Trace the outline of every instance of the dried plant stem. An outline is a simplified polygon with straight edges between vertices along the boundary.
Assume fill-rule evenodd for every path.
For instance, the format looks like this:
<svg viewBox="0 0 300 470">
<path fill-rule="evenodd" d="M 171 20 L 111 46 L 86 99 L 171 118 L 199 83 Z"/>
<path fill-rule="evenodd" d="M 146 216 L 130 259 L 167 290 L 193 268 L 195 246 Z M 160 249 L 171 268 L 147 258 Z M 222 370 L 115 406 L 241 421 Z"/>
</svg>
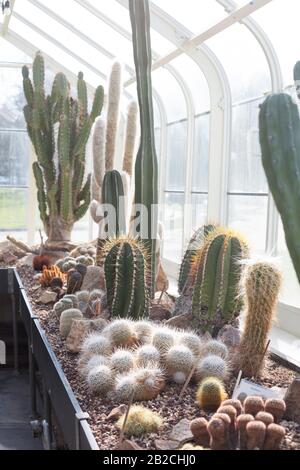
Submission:
<svg viewBox="0 0 300 470">
<path fill-rule="evenodd" d="M 124 439 L 126 425 L 128 420 L 129 413 L 132 406 L 135 393 L 135 390 L 133 391 L 128 404 L 126 413 L 124 419 L 123 425 L 121 430 L 119 442 L 119 445 L 121 445 Z"/>
</svg>

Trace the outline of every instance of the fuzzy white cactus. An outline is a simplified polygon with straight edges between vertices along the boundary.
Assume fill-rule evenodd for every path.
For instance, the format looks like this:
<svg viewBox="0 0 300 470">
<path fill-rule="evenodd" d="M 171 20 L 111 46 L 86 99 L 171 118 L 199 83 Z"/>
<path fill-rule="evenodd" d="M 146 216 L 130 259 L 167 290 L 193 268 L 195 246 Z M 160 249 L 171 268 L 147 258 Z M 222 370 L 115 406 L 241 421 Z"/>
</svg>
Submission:
<svg viewBox="0 0 300 470">
<path fill-rule="evenodd" d="M 111 342 L 114 347 L 124 347 L 133 346 L 137 341 L 137 336 L 133 328 L 133 321 L 124 319 L 120 319 L 114 321 L 107 326 L 102 332 Z"/>
<path fill-rule="evenodd" d="M 227 347 L 223 342 L 216 340 L 210 340 L 202 344 L 201 348 L 201 352 L 200 352 L 202 357 L 210 355 L 215 355 L 220 357 L 225 360 L 228 356 L 228 351 Z"/>
<path fill-rule="evenodd" d="M 200 353 L 202 343 L 201 340 L 197 334 L 190 332 L 183 332 L 183 333 L 179 335 L 179 338 L 178 343 L 185 346 L 191 350 L 195 357 L 198 357 Z"/>
<path fill-rule="evenodd" d="M 156 329 L 153 334 L 152 343 L 159 351 L 162 354 L 166 354 L 170 348 L 174 345 L 176 337 L 176 332 L 166 327 L 162 327 Z"/>
<path fill-rule="evenodd" d="M 111 359 L 111 366 L 116 372 L 121 374 L 124 373 L 129 372 L 134 366 L 134 356 L 129 350 L 123 349 L 118 349 L 112 354 Z"/>
<path fill-rule="evenodd" d="M 110 360 L 108 356 L 101 355 L 99 354 L 95 354 L 91 356 L 88 354 L 89 355 L 84 355 L 80 358 L 78 366 L 79 371 L 81 376 L 86 379 L 90 370 L 97 366 L 103 365 L 108 366 L 110 365 Z"/>
<path fill-rule="evenodd" d="M 115 394 L 116 400 L 120 403 L 128 403 L 132 396 L 135 391 L 136 383 L 134 376 L 131 373 L 130 375 L 126 375 L 118 376 L 116 380 Z"/>
<path fill-rule="evenodd" d="M 106 162 L 105 166 L 107 171 L 113 170 L 114 164 L 117 131 L 119 119 L 120 100 L 121 94 L 122 72 L 122 68 L 120 62 L 114 62 L 112 66 L 109 82 L 108 97 L 107 119 L 106 134 L 106 147 L 105 154 Z"/>
<path fill-rule="evenodd" d="M 106 356 L 110 355 L 112 351 L 112 347 L 111 343 L 108 338 L 102 335 L 96 333 L 92 333 L 87 337 L 83 343 L 82 348 L 82 353 L 85 355 L 92 355 L 97 354 Z"/>
<path fill-rule="evenodd" d="M 137 121 L 138 107 L 136 101 L 131 101 L 128 106 L 127 113 L 127 117 L 126 134 L 124 155 L 123 162 L 123 170 L 130 176 L 132 176 L 133 161 L 137 131 Z"/>
<path fill-rule="evenodd" d="M 134 330 L 137 336 L 138 343 L 141 344 L 146 344 L 151 342 L 154 330 L 155 329 L 153 324 L 147 321 L 145 321 L 141 320 L 141 321 L 134 322 L 133 327 Z"/>
<path fill-rule="evenodd" d="M 195 377 L 197 381 L 202 380 L 207 377 L 213 377 L 217 378 L 221 380 L 226 380 L 228 374 L 228 370 L 226 361 L 220 357 L 215 355 L 211 355 L 203 358 L 199 361 L 196 367 L 195 373 Z"/>
<path fill-rule="evenodd" d="M 105 150 L 106 128 L 106 121 L 102 117 L 98 117 L 94 124 L 93 135 L 93 168 L 92 191 L 92 199 L 99 203 L 101 202 L 101 192 L 102 184 L 105 173 Z"/>
<path fill-rule="evenodd" d="M 159 363 L 160 359 L 160 354 L 157 348 L 154 346 L 150 344 L 145 344 L 136 350 L 135 354 L 136 356 L 136 365 L 140 367 L 144 367 L 148 365 L 148 364 Z"/>
<path fill-rule="evenodd" d="M 194 355 L 191 350 L 187 347 L 183 345 L 177 345 L 170 348 L 166 356 L 166 367 L 168 375 L 171 376 L 174 381 L 181 384 L 185 382 L 194 364 L 195 359 Z"/>
<path fill-rule="evenodd" d="M 88 386 L 92 392 L 102 395 L 104 395 L 108 392 L 113 389 L 115 381 L 115 377 L 113 372 L 109 366 L 103 365 L 99 365 L 101 366 L 96 366 L 89 371 L 87 378 L 87 382 Z"/>
</svg>

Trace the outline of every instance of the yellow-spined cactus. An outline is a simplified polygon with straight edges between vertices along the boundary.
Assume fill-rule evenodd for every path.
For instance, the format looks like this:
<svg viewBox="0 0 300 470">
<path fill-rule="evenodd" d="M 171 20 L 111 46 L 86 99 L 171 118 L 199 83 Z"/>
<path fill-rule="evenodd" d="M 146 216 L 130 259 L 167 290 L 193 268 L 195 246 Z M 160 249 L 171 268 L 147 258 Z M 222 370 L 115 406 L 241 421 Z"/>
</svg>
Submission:
<svg viewBox="0 0 300 470">
<path fill-rule="evenodd" d="M 197 391 L 196 396 L 197 401 L 202 409 L 213 411 L 217 410 L 223 401 L 227 399 L 227 394 L 225 390 L 224 385 L 222 381 L 214 377 L 208 377 L 201 382 Z"/>
<path fill-rule="evenodd" d="M 244 278 L 244 286 L 246 301 L 246 313 L 245 324 L 237 357 L 237 366 L 247 377 L 257 376 L 261 371 L 263 364 L 264 355 L 268 339 L 268 334 L 271 328 L 275 314 L 282 277 L 280 272 L 274 264 L 267 262 L 257 262 L 248 266 Z"/>
<path fill-rule="evenodd" d="M 125 427 L 125 434 L 130 437 L 132 436 L 139 437 L 143 435 L 152 433 L 156 432 L 161 428 L 163 424 L 163 420 L 159 415 L 151 410 L 141 406 L 133 406 L 129 412 L 127 421 Z M 117 426 L 120 430 L 123 425 L 125 416 L 122 416 L 117 422 Z"/>
</svg>

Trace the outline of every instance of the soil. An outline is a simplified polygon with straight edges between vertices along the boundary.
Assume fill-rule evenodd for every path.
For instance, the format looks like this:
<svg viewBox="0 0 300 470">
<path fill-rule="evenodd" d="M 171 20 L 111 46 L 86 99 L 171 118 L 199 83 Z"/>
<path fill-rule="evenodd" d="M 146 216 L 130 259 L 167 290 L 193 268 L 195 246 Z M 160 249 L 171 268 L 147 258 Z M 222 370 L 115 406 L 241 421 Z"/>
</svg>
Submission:
<svg viewBox="0 0 300 470">
<path fill-rule="evenodd" d="M 52 347 L 63 368 L 65 374 L 83 411 L 88 412 L 90 416 L 89 423 L 99 446 L 103 450 L 113 450 L 118 444 L 119 433 L 115 427 L 115 423 L 107 420 L 108 416 L 112 409 L 120 405 L 120 403 L 112 403 L 90 393 L 83 381 L 78 377 L 77 366 L 78 356 L 68 352 L 64 341 L 59 334 L 59 321 L 51 312 L 51 306 L 39 305 L 36 301 L 40 294 L 40 289 L 37 289 L 37 282 L 32 283 L 35 273 L 31 267 L 26 266 L 18 269 L 33 310 L 38 317 Z M 152 434 L 140 439 L 135 439 L 136 443 L 145 449 L 155 449 L 155 439 L 168 439 L 174 425 L 184 418 L 191 420 L 202 416 L 208 419 L 210 415 L 201 410 L 195 401 L 195 394 L 196 388 L 193 384 L 188 387 L 183 398 L 179 401 L 180 386 L 169 384 L 156 399 L 141 404 L 159 413 L 163 417 L 164 426 L 158 433 Z M 267 357 L 262 378 L 258 382 L 267 387 L 277 386 L 287 388 L 297 373 Z M 280 423 L 286 427 L 286 437 L 280 447 L 284 450 L 300 450 L 300 424 L 284 421 Z M 236 378 L 226 385 L 228 394 L 232 392 Z"/>
</svg>

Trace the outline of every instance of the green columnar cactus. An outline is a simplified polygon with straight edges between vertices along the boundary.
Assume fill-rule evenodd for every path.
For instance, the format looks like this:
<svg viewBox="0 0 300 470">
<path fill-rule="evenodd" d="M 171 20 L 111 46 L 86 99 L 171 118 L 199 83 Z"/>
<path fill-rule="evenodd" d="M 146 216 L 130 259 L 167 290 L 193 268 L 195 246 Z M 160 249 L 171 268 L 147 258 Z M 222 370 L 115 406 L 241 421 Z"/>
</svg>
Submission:
<svg viewBox="0 0 300 470">
<path fill-rule="evenodd" d="M 65 76 L 60 73 L 55 76 L 51 94 L 46 96 L 45 89 L 45 69 L 43 56 L 38 52 L 33 64 L 33 83 L 29 77 L 29 69 L 25 65 L 22 70 L 24 92 L 27 104 L 24 108 L 24 114 L 27 125 L 28 133 L 33 145 L 38 160 L 32 165 L 38 191 L 38 201 L 40 213 L 49 242 L 58 241 L 69 241 L 73 224 L 85 215 L 90 202 L 90 175 L 84 183 L 86 146 L 93 123 L 102 110 L 104 92 L 101 86 L 97 88 L 91 112 L 88 112 L 86 83 L 81 72 L 78 76 L 78 100 L 73 99 L 70 95 L 70 86 Z"/>
<path fill-rule="evenodd" d="M 241 299 L 239 293 L 242 270 L 241 260 L 247 257 L 248 253 L 247 243 L 241 237 L 230 230 L 225 230 L 219 229 L 212 232 L 207 238 L 204 246 L 195 260 L 196 279 L 194 289 L 192 306 L 193 324 L 195 328 L 210 332 L 214 337 L 225 324 L 230 324 L 239 315 L 242 305 Z"/>
<path fill-rule="evenodd" d="M 104 257 L 104 266 L 108 305 L 112 315 L 122 317 L 131 317 L 135 319 L 142 317 L 147 316 L 149 300 L 147 281 L 147 262 L 143 247 L 139 242 L 126 238 L 121 238 L 111 241 L 107 241 L 103 249 Z"/>
<path fill-rule="evenodd" d="M 288 249 L 291 256 L 298 279 L 300 283 L 300 212 L 299 208 L 300 190 L 300 123 L 298 107 L 289 95 L 285 94 L 275 94 L 267 98 L 261 107 L 259 120 L 260 130 L 260 141 L 262 153 L 262 161 L 269 185 L 271 191 L 282 220 Z"/>
<path fill-rule="evenodd" d="M 102 193 L 102 201 L 105 209 L 108 213 L 107 222 L 107 226 L 105 232 L 107 238 L 117 238 L 121 235 L 126 235 L 126 207 L 124 186 L 121 174 L 117 170 L 107 171 L 103 180 Z M 110 207 L 105 208 L 106 204 L 114 208 L 114 213 L 110 215 Z"/>
<path fill-rule="evenodd" d="M 134 217 L 140 212 L 139 220 L 140 222 L 140 235 L 145 244 L 148 249 L 150 255 L 151 277 L 151 294 L 154 296 L 156 275 L 156 238 L 158 230 L 158 218 L 157 214 L 158 194 L 158 166 L 155 146 L 151 71 L 152 61 L 151 46 L 150 23 L 150 16 L 148 0 L 129 0 L 129 8 L 132 27 L 132 36 L 136 74 L 138 95 L 140 112 L 141 136 L 141 141 L 135 165 L 135 206 Z M 148 211 L 140 211 L 139 205 Z"/>
<path fill-rule="evenodd" d="M 298 62 L 297 62 L 294 68 L 294 78 L 296 89 L 297 95 L 300 100 L 300 61 Z"/>
<path fill-rule="evenodd" d="M 269 332 L 271 328 L 276 309 L 281 283 L 281 275 L 278 269 L 270 263 L 258 262 L 248 267 L 245 275 L 244 286 L 246 297 L 246 319 L 239 350 L 237 357 L 237 369 L 243 370 L 244 374 L 250 377 L 258 375 L 262 367 Z"/>
<path fill-rule="evenodd" d="M 216 229 L 216 225 L 209 224 L 201 227 L 197 230 L 191 238 L 185 253 L 181 264 L 180 269 L 178 284 L 178 289 L 179 293 L 184 293 L 185 289 L 188 288 L 189 280 L 191 272 L 192 263 L 197 253 L 203 246 L 206 238 L 212 231 Z"/>
</svg>

